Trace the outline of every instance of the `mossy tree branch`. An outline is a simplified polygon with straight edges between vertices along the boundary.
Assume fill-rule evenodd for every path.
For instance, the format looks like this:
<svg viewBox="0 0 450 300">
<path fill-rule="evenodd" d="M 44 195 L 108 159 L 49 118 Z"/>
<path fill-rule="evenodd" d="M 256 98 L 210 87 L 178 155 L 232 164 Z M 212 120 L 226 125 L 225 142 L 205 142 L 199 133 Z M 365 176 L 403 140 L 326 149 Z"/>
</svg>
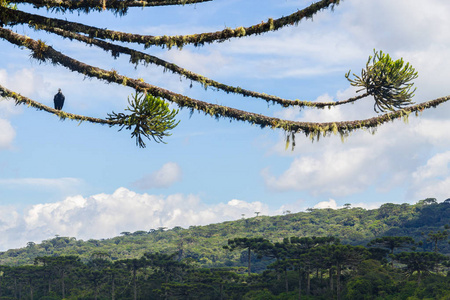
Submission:
<svg viewBox="0 0 450 300">
<path fill-rule="evenodd" d="M 361 129 L 372 129 L 397 118 L 407 118 L 411 112 L 418 112 L 450 100 L 450 96 L 440 98 L 415 105 L 411 100 L 414 92 L 411 81 L 417 77 L 417 73 L 407 62 L 406 66 L 402 59 L 394 61 L 387 55 L 380 52 L 370 57 L 360 76 L 354 75 L 354 79 L 349 79 L 350 71 L 346 76 L 351 85 L 367 90 L 365 94 L 342 101 L 328 102 L 315 102 L 285 99 L 223 84 L 187 70 L 148 54 L 101 40 L 105 39 L 143 44 L 146 48 L 154 45 L 170 48 L 175 46 L 181 48 L 189 43 L 197 46 L 215 42 L 220 42 L 234 38 L 260 34 L 296 24 L 305 18 L 310 18 L 319 11 L 339 4 L 340 0 L 321 0 L 288 16 L 247 27 L 241 27 L 214 32 L 176 36 L 156 36 L 133 34 L 97 28 L 78 23 L 30 14 L 14 9 L 10 9 L 9 2 L 0 0 L 0 37 L 20 47 L 25 47 L 31 50 L 31 57 L 40 61 L 58 64 L 73 71 L 111 83 L 121 84 L 133 88 L 136 92 L 127 109 L 131 114 L 111 113 L 106 120 L 65 113 L 59 111 L 0 87 L 0 96 L 14 98 L 17 104 L 24 103 L 42 110 L 58 115 L 59 117 L 110 125 L 122 125 L 121 129 L 134 129 L 132 135 L 139 146 L 144 147 L 142 136 L 160 141 L 177 123 L 174 119 L 176 112 L 168 110 L 167 104 L 159 98 L 176 103 L 179 107 L 202 112 L 218 118 L 243 121 L 263 127 L 280 128 L 285 131 L 288 139 L 294 140 L 295 134 L 302 132 L 313 139 L 333 133 L 344 137 L 354 130 Z M 37 41 L 4 28 L 4 25 L 14 26 L 18 24 L 27 24 L 37 30 L 43 29 L 71 39 L 76 39 L 90 45 L 95 45 L 111 53 L 116 58 L 121 52 L 130 55 L 130 61 L 135 64 L 139 62 L 156 64 L 192 80 L 199 82 L 205 87 L 212 86 L 225 91 L 262 99 L 285 106 L 309 106 L 321 108 L 353 102 L 371 94 L 375 99 L 374 111 L 391 111 L 371 119 L 323 123 L 290 121 L 197 100 L 147 83 L 118 74 L 116 70 L 108 71 L 80 62 L 57 51 L 40 40 Z M 149 6 L 206 2 L 211 0 L 156 0 L 152 1 L 116 0 L 82 0 L 78 1 L 56 0 L 20 0 L 11 3 L 31 3 L 38 7 L 44 7 L 63 11 L 77 9 L 85 11 L 111 9 L 121 14 L 125 13 L 128 7 L 144 5 Z M 160 122 L 161 128 L 152 120 L 152 114 L 156 110 L 156 121 Z"/>
<path fill-rule="evenodd" d="M 111 10 L 121 15 L 126 14 L 128 7 L 146 7 L 159 6 L 180 5 L 193 4 L 212 1 L 213 0 L 155 0 L 151 1 L 129 0 L 106 0 L 102 1 L 98 0 L 74 0 L 76 1 L 68 0 L 15 0 L 10 2 L 19 4 L 22 3 L 31 4 L 36 8 L 47 8 L 48 10 L 61 11 L 61 12 L 78 10 L 88 13 L 91 11 Z"/>
<path fill-rule="evenodd" d="M 400 118 L 407 118 L 412 111 L 417 114 L 425 109 L 437 106 L 445 102 L 450 100 L 450 96 L 442 97 L 381 115 L 370 119 L 349 121 L 318 123 L 320 122 L 302 122 L 285 120 L 253 113 L 197 100 L 151 85 L 140 80 L 133 79 L 120 75 L 115 71 L 108 71 L 82 63 L 64 55 L 49 46 L 45 47 L 44 51 L 40 50 L 42 47 L 39 42 L 6 29 L 0 27 L 0 37 L 5 39 L 14 44 L 26 47 L 34 52 L 38 51 L 44 60 L 48 60 L 55 64 L 59 64 L 72 70 L 90 77 L 94 77 L 112 83 L 112 82 L 129 86 L 137 91 L 141 91 L 167 100 L 175 103 L 181 107 L 185 107 L 195 111 L 201 111 L 217 118 L 224 117 L 233 120 L 245 121 L 262 127 L 279 128 L 290 134 L 298 133 L 302 132 L 313 139 L 333 133 L 338 133 L 343 137 L 347 135 L 351 132 L 358 129 L 368 129 L 375 128 L 387 122 Z"/>
<path fill-rule="evenodd" d="M 135 93 L 129 101 L 129 105 L 125 110 L 131 113 L 117 113 L 113 112 L 105 119 L 98 118 L 81 115 L 65 112 L 61 110 L 54 109 L 39 102 L 23 96 L 0 85 L 0 98 L 13 99 L 17 105 L 23 104 L 58 116 L 62 120 L 68 119 L 79 121 L 79 123 L 85 122 L 113 126 L 121 126 L 120 131 L 123 129 L 132 130 L 131 137 L 136 139 L 136 145 L 142 148 L 146 147 L 143 137 L 148 139 L 152 139 L 156 142 L 164 142 L 162 138 L 172 135 L 168 132 L 175 128 L 179 122 L 174 119 L 179 110 L 170 110 L 167 103 L 160 99 L 149 95 Z"/>
<path fill-rule="evenodd" d="M 74 39 L 83 42 L 88 45 L 94 45 L 106 51 L 110 51 L 112 56 L 116 58 L 120 53 L 130 55 L 130 62 L 134 64 L 141 62 L 146 65 L 150 63 L 164 67 L 165 70 L 169 70 L 201 84 L 206 88 L 210 86 L 224 91 L 230 93 L 240 94 L 247 97 L 252 97 L 262 99 L 268 102 L 281 105 L 284 107 L 297 106 L 301 108 L 305 107 L 322 108 L 331 107 L 354 102 L 367 96 L 367 93 L 341 101 L 321 102 L 317 102 L 302 100 L 293 100 L 285 99 L 275 96 L 257 92 L 238 87 L 227 85 L 213 80 L 180 67 L 174 64 L 148 54 L 126 47 L 118 45 L 94 38 L 58 28 L 45 25 L 38 25 L 31 22 L 27 25 L 37 30 L 43 30 L 54 33 L 65 38 Z M 25 17 L 30 14 L 21 12 Z"/>
<path fill-rule="evenodd" d="M 153 46 L 162 46 L 170 49 L 174 46 L 181 48 L 189 43 L 198 46 L 208 43 L 221 42 L 233 38 L 262 34 L 270 31 L 274 31 L 286 26 L 298 24 L 303 18 L 312 18 L 312 16 L 321 10 L 339 4 L 340 0 L 322 0 L 311 5 L 288 16 L 270 20 L 249 27 L 227 28 L 221 31 L 189 35 L 167 36 L 157 36 L 133 34 L 93 27 L 78 23 L 52 18 L 48 18 L 34 15 L 24 17 L 23 12 L 13 10 L 9 12 L 7 18 L 1 20 L 4 24 L 13 23 L 26 23 L 33 22 L 37 24 L 55 27 L 74 32 L 81 32 L 93 37 L 110 40 L 140 44 L 144 44 L 146 48 Z M 0 18 L 4 14 L 0 14 Z"/>
<path fill-rule="evenodd" d="M 75 120 L 82 122 L 86 121 L 87 122 L 111 126 L 116 125 L 122 125 L 121 123 L 116 121 L 97 118 L 86 116 L 65 112 L 61 110 L 57 110 L 53 108 L 19 94 L 0 85 L 0 97 L 7 99 L 13 99 L 17 105 L 26 105 L 29 107 L 33 107 L 41 111 L 45 111 L 49 113 L 53 114 L 57 116 L 62 120 L 66 119 Z"/>
</svg>

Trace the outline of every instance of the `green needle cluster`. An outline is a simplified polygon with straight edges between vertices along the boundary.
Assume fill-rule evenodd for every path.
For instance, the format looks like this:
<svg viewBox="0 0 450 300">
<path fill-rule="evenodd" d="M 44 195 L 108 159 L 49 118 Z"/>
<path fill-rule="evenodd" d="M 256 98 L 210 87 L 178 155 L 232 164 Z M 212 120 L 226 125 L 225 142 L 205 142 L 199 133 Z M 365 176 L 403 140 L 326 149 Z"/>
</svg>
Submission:
<svg viewBox="0 0 450 300">
<path fill-rule="evenodd" d="M 133 129 L 131 136 L 136 138 L 136 145 L 142 148 L 146 147 L 144 142 L 142 136 L 150 140 L 151 138 L 158 143 L 163 141 L 163 137 L 172 135 L 167 132 L 173 129 L 180 123 L 175 118 L 179 110 L 171 110 L 168 103 L 161 99 L 153 96 L 149 94 L 135 93 L 128 100 L 129 106 L 124 110 L 130 112 L 130 114 L 118 113 L 112 112 L 112 114 L 108 114 L 107 119 L 114 122 L 122 125 L 119 131 L 125 128 L 129 130 Z"/>
<path fill-rule="evenodd" d="M 374 50 L 374 57 L 370 56 L 366 64 L 366 68 L 361 70 L 361 76 L 353 75 L 355 79 L 350 79 L 350 70 L 345 76 L 350 82 L 351 86 L 362 87 L 358 92 L 364 90 L 375 98 L 374 110 L 377 112 L 383 112 L 387 110 L 393 111 L 414 103 L 411 100 L 414 95 L 415 89 L 411 90 L 413 86 L 412 80 L 416 79 L 418 75 L 414 68 L 408 63 L 404 64 L 403 58 L 393 61 L 389 55 Z"/>
</svg>

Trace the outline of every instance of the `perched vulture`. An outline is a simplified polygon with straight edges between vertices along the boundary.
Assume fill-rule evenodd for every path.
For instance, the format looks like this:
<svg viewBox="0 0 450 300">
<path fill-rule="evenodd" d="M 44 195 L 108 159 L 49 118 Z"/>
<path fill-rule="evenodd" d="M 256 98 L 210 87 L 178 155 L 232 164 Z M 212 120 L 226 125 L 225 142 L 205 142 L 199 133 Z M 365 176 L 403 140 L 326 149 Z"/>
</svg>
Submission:
<svg viewBox="0 0 450 300">
<path fill-rule="evenodd" d="M 54 96 L 54 106 L 56 110 L 61 110 L 64 104 L 65 96 L 62 94 L 61 89 L 58 89 L 58 93 Z"/>
</svg>

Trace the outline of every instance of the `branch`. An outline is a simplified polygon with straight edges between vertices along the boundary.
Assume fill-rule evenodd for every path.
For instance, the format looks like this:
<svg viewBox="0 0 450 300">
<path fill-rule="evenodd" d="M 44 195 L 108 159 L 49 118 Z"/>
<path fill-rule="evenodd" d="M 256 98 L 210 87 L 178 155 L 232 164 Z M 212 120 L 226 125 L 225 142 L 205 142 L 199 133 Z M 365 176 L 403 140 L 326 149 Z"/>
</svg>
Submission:
<svg viewBox="0 0 450 300">
<path fill-rule="evenodd" d="M 402 109 L 387 113 L 370 119 L 349 121 L 318 123 L 320 122 L 302 122 L 285 120 L 209 103 L 187 97 L 147 83 L 120 75 L 115 71 L 108 71 L 88 65 L 66 56 L 41 42 L 18 34 L 8 29 L 0 28 L 0 37 L 16 45 L 26 47 L 33 51 L 32 56 L 40 58 L 42 60 L 48 60 L 54 64 L 59 64 L 69 69 L 91 77 L 128 86 L 138 91 L 151 94 L 156 97 L 160 97 L 175 103 L 180 107 L 184 107 L 188 108 L 192 111 L 198 110 L 217 118 L 224 117 L 234 120 L 243 121 L 258 125 L 262 128 L 266 127 L 275 128 L 281 128 L 286 132 L 292 134 L 302 132 L 313 139 L 333 133 L 338 133 L 343 137 L 347 135 L 352 131 L 358 129 L 365 129 L 375 128 L 385 123 L 402 117 L 407 118 L 412 111 L 417 114 L 425 109 L 437 106 L 445 102 L 450 100 L 450 96 L 442 97 Z"/>
<path fill-rule="evenodd" d="M 87 13 L 92 10 L 100 11 L 106 9 L 112 10 L 121 14 L 125 14 L 128 7 L 133 7 L 160 6 L 179 5 L 192 4 L 213 1 L 211 0 L 155 0 L 151 1 L 129 0 L 77 0 L 73 1 L 69 0 L 14 0 L 10 3 L 27 3 L 31 4 L 36 8 L 46 7 L 47 9 L 58 10 L 65 12 L 67 10 L 71 11 L 76 10 L 82 10 Z"/>
<path fill-rule="evenodd" d="M 246 97 L 251 97 L 258 98 L 287 107 L 292 106 L 322 108 L 336 106 L 354 102 L 367 96 L 367 93 L 341 101 L 323 102 L 316 102 L 301 100 L 294 100 L 284 99 L 279 97 L 228 85 L 218 82 L 201 75 L 182 68 L 172 63 L 166 61 L 154 56 L 126 47 L 114 44 L 101 40 L 65 30 L 45 25 L 37 25 L 30 21 L 29 26 L 35 29 L 54 33 L 65 38 L 74 39 L 85 43 L 89 45 L 94 45 L 106 51 L 111 51 L 112 56 L 116 58 L 121 53 L 131 55 L 130 61 L 136 64 L 140 61 L 146 65 L 149 63 L 155 64 L 187 78 L 200 83 L 205 88 L 211 86 L 229 93 L 233 93 L 240 94 Z M 25 17 L 31 14 L 21 12 Z M 36 17 L 41 16 L 32 15 Z"/>
<path fill-rule="evenodd" d="M 41 103 L 21 95 L 10 90 L 0 85 L 0 97 L 14 99 L 16 105 L 23 104 L 41 111 L 42 110 L 58 116 L 59 118 L 63 120 L 67 118 L 72 120 L 76 120 L 81 122 L 85 121 L 89 122 L 94 123 L 113 126 L 114 125 L 124 125 L 120 122 L 114 121 L 104 119 L 96 118 L 75 114 L 69 113 L 59 110 L 54 109 Z"/>
<path fill-rule="evenodd" d="M 147 48 L 153 45 L 166 47 L 170 48 L 174 46 L 181 48 L 185 45 L 190 44 L 197 46 L 218 41 L 221 42 L 233 38 L 260 34 L 271 31 L 274 31 L 286 26 L 297 24 L 304 18 L 311 18 L 314 14 L 323 9 L 339 4 L 339 0 L 323 0 L 313 4 L 286 17 L 282 17 L 276 20 L 270 19 L 268 21 L 248 27 L 239 27 L 235 29 L 228 28 L 221 31 L 189 35 L 167 36 L 155 36 L 134 34 L 97 28 L 79 23 L 52 18 L 41 17 L 35 15 L 24 17 L 23 12 L 16 10 L 10 10 L 6 16 L 7 20 L 1 20 L 4 24 L 13 23 L 27 23 L 31 21 L 36 24 L 56 27 L 74 32 L 81 32 L 93 37 L 118 41 L 142 44 Z"/>
<path fill-rule="evenodd" d="M 79 124 L 85 121 L 105 125 L 113 126 L 117 125 L 121 126 L 120 131 L 125 128 L 128 130 L 133 130 L 130 136 L 136 138 L 136 145 L 142 148 L 147 147 L 142 137 L 153 140 L 158 143 L 163 142 L 163 137 L 172 135 L 168 131 L 173 129 L 179 124 L 175 119 L 178 110 L 170 110 L 167 103 L 160 99 L 148 95 L 132 95 L 132 99 L 128 101 L 129 105 L 125 110 L 130 112 L 130 114 L 118 113 L 113 112 L 109 114 L 107 119 L 103 119 L 69 113 L 59 110 L 54 109 L 41 103 L 14 92 L 0 85 L 0 98 L 13 99 L 17 105 L 22 104 L 36 108 L 38 110 L 42 110 L 58 116 L 62 120 L 68 119 L 80 121 Z"/>
</svg>

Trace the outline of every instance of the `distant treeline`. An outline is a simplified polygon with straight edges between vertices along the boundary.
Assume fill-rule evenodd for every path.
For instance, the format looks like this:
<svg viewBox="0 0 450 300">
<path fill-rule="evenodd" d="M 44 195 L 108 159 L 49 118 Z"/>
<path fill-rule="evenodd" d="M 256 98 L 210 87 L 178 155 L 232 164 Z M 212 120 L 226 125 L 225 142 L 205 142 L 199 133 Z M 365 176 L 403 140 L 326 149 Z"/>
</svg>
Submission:
<svg viewBox="0 0 450 300">
<path fill-rule="evenodd" d="M 23 248 L 0 252 L 0 265 L 16 266 L 34 263 L 35 258 L 46 256 L 60 256 L 77 255 L 83 263 L 87 263 L 95 252 L 101 251 L 107 253 L 112 261 L 141 257 L 147 252 L 168 254 L 177 253 L 179 259 L 192 259 L 203 267 L 244 267 L 247 262 L 241 262 L 239 253 L 235 251 L 231 252 L 223 249 L 229 239 L 262 237 L 274 243 L 282 241 L 284 237 L 333 236 L 339 238 L 343 244 L 360 245 L 366 246 L 369 241 L 382 236 L 409 236 L 417 242 L 417 251 L 434 251 L 435 246 L 429 234 L 445 230 L 445 226 L 450 224 L 450 199 L 438 204 L 434 197 L 419 201 L 415 205 L 386 203 L 377 209 L 367 210 L 346 204 L 343 209 L 309 209 L 305 212 L 293 213 L 287 210 L 280 216 L 264 216 L 257 212 L 252 216 L 244 216 L 239 220 L 203 226 L 192 226 L 187 229 L 176 227 L 169 229 L 162 227 L 132 232 L 123 232 L 117 237 L 99 240 L 92 239 L 85 241 L 70 237 L 58 236 L 38 243 L 30 242 Z M 439 242 L 439 251 L 444 254 L 450 254 L 450 245 L 446 242 Z M 256 263 L 255 268 L 266 269 L 266 262 Z"/>
<path fill-rule="evenodd" d="M 386 236 L 373 239 L 365 246 L 343 245 L 337 237 L 290 237 L 274 243 L 262 237 L 246 237 L 229 239 L 221 250 L 239 254 L 239 260 L 245 263 L 246 267 L 203 267 L 193 258 L 183 258 L 182 253 L 165 254 L 148 252 L 137 258 L 112 260 L 108 253 L 98 251 L 91 254 L 90 259 L 84 263 L 77 255 L 35 257 L 33 264 L 17 266 L 0 266 L 0 299 L 180 299 L 353 299 L 450 299 L 450 258 L 438 252 L 441 245 L 448 241 L 448 226 L 444 230 L 427 233 L 434 246 L 433 251 L 417 251 L 420 244 L 406 236 Z"/>
</svg>

